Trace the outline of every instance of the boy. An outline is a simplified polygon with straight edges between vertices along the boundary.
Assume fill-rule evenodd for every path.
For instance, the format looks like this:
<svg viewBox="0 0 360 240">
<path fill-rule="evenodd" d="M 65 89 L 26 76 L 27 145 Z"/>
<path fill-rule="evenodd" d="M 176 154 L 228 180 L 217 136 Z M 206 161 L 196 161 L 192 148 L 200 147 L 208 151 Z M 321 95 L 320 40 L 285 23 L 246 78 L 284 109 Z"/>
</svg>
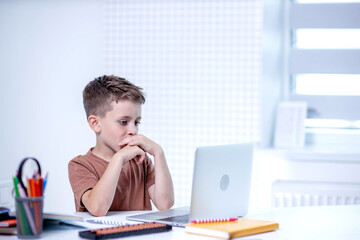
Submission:
<svg viewBox="0 0 360 240">
<path fill-rule="evenodd" d="M 88 83 L 83 92 L 83 101 L 89 125 L 96 135 L 96 145 L 88 151 L 85 155 L 81 155 L 71 160 L 68 165 L 69 178 L 75 198 L 76 211 L 88 211 L 95 216 L 104 216 L 108 211 L 151 210 L 150 198 L 158 209 L 162 210 L 171 208 L 174 202 L 174 194 L 172 181 L 163 150 L 159 145 L 143 135 L 138 134 L 138 128 L 141 118 L 141 107 L 145 100 L 142 89 L 122 78 L 111 75 L 100 77 Z M 152 155 L 154 159 L 154 165 L 147 155 Z"/>
</svg>

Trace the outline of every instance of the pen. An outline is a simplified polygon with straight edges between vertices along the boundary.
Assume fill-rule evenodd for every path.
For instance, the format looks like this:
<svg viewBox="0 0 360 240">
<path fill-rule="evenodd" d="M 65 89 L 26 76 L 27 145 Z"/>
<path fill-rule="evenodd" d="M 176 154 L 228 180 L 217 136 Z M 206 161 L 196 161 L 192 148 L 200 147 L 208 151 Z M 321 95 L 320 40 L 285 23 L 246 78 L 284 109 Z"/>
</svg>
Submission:
<svg viewBox="0 0 360 240">
<path fill-rule="evenodd" d="M 237 218 L 216 218 L 214 219 L 204 219 L 192 220 L 191 223 L 208 223 L 223 222 L 236 221 L 239 219 Z"/>
</svg>

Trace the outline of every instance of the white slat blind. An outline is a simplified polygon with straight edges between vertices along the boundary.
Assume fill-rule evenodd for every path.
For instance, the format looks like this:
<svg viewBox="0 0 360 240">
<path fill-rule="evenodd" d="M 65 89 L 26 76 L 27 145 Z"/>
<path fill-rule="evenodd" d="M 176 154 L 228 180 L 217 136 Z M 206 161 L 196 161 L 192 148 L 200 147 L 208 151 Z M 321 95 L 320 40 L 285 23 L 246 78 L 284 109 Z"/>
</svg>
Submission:
<svg viewBox="0 0 360 240">
<path fill-rule="evenodd" d="M 340 119 L 354 122 L 360 119 L 360 112 L 354 109 L 360 109 L 360 44 L 356 39 L 360 38 L 360 2 L 345 2 L 331 3 L 324 1 L 313 3 L 289 0 L 287 3 L 286 19 L 288 19 L 285 39 L 289 40 L 286 53 L 288 59 L 287 76 L 290 83 L 290 92 L 289 99 L 299 101 L 306 101 L 309 107 L 308 118 L 325 119 Z M 355 124 L 350 126 L 350 128 L 357 128 Z M 317 127 L 322 127 L 319 120 L 320 125 Z"/>
<path fill-rule="evenodd" d="M 340 0 L 339 3 L 324 3 L 304 4 L 297 2 L 292 2 L 290 9 L 291 14 L 290 17 L 290 27 L 294 29 L 309 28 L 330 28 L 334 29 L 339 28 L 360 28 L 360 3 L 343 3 L 342 4 Z"/>
<path fill-rule="evenodd" d="M 325 74 L 360 74 L 360 49 L 340 49 L 292 49 L 290 53 L 290 73 L 293 74 L 314 73 Z"/>
</svg>

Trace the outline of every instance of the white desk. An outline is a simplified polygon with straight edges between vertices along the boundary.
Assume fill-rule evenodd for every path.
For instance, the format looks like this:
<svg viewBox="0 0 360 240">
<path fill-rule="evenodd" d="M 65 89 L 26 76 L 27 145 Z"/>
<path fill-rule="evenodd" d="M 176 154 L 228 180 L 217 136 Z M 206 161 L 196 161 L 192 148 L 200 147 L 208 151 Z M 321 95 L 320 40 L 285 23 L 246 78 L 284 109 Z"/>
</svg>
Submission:
<svg viewBox="0 0 360 240">
<path fill-rule="evenodd" d="M 322 239 L 331 240 L 333 239 L 360 240 L 360 205 L 353 205 L 351 206 L 331 206 L 305 207 L 274 209 L 265 210 L 259 213 L 251 213 L 246 217 L 250 218 L 274 221 L 279 223 L 280 227 L 277 231 L 244 237 L 240 239 L 250 239 L 255 240 L 264 239 L 297 240 Z M 176 239 L 214 239 L 201 236 L 185 233 L 183 228 L 178 228 L 174 227 L 172 231 L 163 233 L 144 235 L 131 237 L 126 239 L 155 239 L 159 240 Z M 78 236 L 78 231 L 83 229 L 75 229 L 64 227 L 64 229 L 57 229 L 47 230 L 43 232 L 41 239 L 83 239 Z M 124 221 L 126 216 L 141 213 L 139 212 L 112 212 L 108 214 L 109 218 Z M 17 239 L 17 236 L 0 236 L 0 239 Z M 89 213 L 76 213 L 85 217 L 90 217 Z"/>
</svg>

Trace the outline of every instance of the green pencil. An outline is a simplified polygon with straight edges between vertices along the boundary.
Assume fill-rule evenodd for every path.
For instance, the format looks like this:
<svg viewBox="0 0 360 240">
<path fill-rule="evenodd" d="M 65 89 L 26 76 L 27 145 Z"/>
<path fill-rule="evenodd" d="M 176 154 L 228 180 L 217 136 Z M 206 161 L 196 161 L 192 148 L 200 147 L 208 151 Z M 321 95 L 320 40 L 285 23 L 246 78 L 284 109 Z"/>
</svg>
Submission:
<svg viewBox="0 0 360 240">
<path fill-rule="evenodd" d="M 19 211 L 17 214 L 18 218 L 19 216 L 21 234 L 24 235 L 32 235 L 30 227 L 26 218 L 25 211 L 23 207 L 22 201 L 16 201 L 17 209 Z M 19 181 L 17 177 L 15 175 L 13 178 L 14 186 L 16 197 L 20 197 L 18 186 Z"/>
<path fill-rule="evenodd" d="M 20 195 L 19 196 L 18 184 L 19 182 L 17 177 L 15 175 L 13 178 L 14 187 L 16 196 L 19 197 Z"/>
</svg>

